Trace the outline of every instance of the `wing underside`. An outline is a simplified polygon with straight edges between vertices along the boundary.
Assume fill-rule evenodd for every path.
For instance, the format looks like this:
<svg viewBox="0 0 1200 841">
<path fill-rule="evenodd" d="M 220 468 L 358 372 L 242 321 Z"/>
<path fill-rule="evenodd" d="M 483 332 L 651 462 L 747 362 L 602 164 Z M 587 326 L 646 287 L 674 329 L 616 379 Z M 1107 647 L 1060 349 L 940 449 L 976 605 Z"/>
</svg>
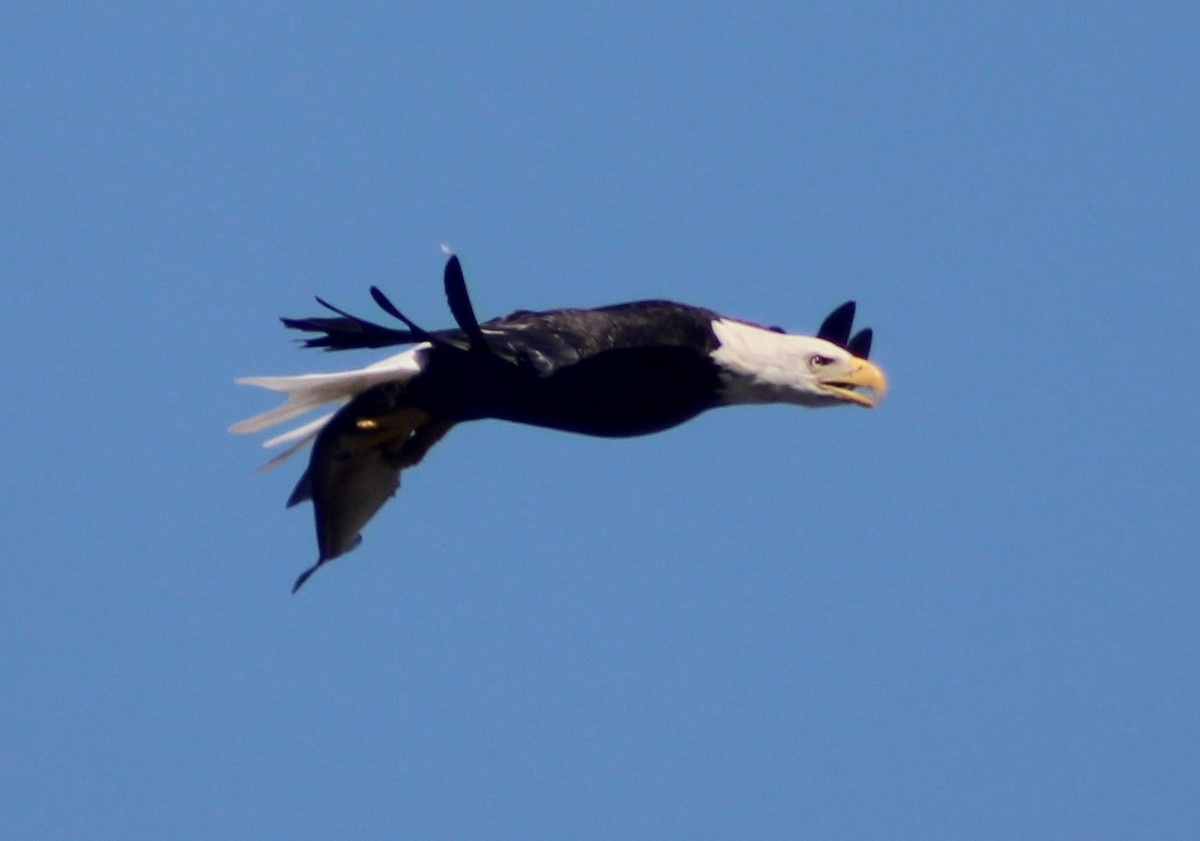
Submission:
<svg viewBox="0 0 1200 841">
<path fill-rule="evenodd" d="M 360 531 L 399 489 L 401 471 L 416 464 L 453 424 L 432 417 L 428 412 L 405 404 L 403 388 L 388 384 L 364 392 L 337 413 L 316 438 L 310 463 L 288 501 L 289 506 L 312 500 L 319 554 L 318 562 L 297 580 L 296 589 L 321 565 L 355 548 L 361 540 Z"/>
</svg>

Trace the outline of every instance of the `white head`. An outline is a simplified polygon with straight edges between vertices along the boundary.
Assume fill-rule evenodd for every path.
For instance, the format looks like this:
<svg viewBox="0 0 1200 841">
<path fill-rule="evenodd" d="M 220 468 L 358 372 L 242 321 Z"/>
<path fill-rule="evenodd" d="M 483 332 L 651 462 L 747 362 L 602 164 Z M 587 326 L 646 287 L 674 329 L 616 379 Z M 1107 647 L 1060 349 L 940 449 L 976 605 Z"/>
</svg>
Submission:
<svg viewBox="0 0 1200 841">
<path fill-rule="evenodd" d="M 723 403 L 732 404 L 763 403 L 789 403 L 812 407 L 833 406 L 848 402 L 872 408 L 882 401 L 887 389 L 886 377 L 876 365 L 827 340 L 810 336 L 792 335 L 729 319 L 719 319 L 713 322 L 712 329 L 721 345 L 710 354 L 721 370 Z M 864 394 L 855 388 L 866 388 L 873 394 Z"/>
</svg>

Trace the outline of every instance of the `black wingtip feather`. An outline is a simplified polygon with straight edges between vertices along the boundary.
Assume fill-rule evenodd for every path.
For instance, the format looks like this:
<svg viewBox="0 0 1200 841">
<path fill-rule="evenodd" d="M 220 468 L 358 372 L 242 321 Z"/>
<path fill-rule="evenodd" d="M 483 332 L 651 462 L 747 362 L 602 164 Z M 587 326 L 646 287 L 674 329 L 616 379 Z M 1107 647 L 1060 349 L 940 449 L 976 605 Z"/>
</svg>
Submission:
<svg viewBox="0 0 1200 841">
<path fill-rule="evenodd" d="M 865 360 L 869 358 L 873 337 L 873 330 L 870 328 L 864 328 L 851 338 L 846 348 L 850 353 L 859 358 Z"/>
<path fill-rule="evenodd" d="M 818 331 L 818 337 L 844 348 L 848 345 L 856 309 L 855 301 L 847 301 L 828 315 L 822 323 Z"/>
<path fill-rule="evenodd" d="M 293 490 L 286 503 L 286 507 L 290 508 L 313 498 L 313 486 L 311 472 L 311 468 L 307 468 L 298 481 Z"/>
<path fill-rule="evenodd" d="M 473 349 L 486 351 L 487 345 L 471 302 L 459 258 L 452 254 L 448 258 L 444 271 L 444 289 L 451 312 L 456 322 L 467 336 Z"/>
<path fill-rule="evenodd" d="M 345 318 L 353 320 L 357 320 L 357 318 L 331 304 L 319 296 L 314 296 L 314 298 L 319 305 Z"/>
<path fill-rule="evenodd" d="M 423 340 L 430 340 L 429 332 L 418 326 L 400 311 L 377 286 L 370 286 L 370 293 L 373 299 L 378 306 L 390 315 L 405 324 L 412 332 Z"/>
<path fill-rule="evenodd" d="M 318 562 L 300 574 L 294 583 L 291 593 L 295 594 L 312 575 L 324 562 L 319 560 Z"/>
</svg>

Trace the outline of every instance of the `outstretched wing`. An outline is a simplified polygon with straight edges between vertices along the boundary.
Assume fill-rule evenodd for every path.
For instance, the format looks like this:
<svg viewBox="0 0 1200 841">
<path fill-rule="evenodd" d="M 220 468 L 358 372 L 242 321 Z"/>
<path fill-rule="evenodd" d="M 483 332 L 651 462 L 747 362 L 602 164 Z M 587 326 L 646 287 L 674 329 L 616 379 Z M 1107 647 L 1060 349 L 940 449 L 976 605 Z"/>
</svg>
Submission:
<svg viewBox="0 0 1200 841">
<path fill-rule="evenodd" d="M 429 413 L 404 404 L 402 386 L 389 382 L 363 392 L 335 415 L 316 438 L 309 465 L 288 501 L 289 507 L 310 499 L 313 503 L 319 554 L 318 562 L 298 578 L 294 590 L 299 588 L 321 565 L 355 548 L 361 541 L 360 531 L 399 488 L 401 471 L 416 464 L 452 425 L 435 419 Z"/>
</svg>

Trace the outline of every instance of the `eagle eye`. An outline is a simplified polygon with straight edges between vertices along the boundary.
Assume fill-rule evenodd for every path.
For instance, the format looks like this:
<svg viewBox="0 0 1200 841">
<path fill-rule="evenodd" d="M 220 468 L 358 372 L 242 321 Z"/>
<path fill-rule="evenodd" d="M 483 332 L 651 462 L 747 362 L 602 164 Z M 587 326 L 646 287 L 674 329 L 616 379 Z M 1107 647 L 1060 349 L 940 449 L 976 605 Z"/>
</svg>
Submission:
<svg viewBox="0 0 1200 841">
<path fill-rule="evenodd" d="M 835 360 L 832 358 L 818 354 L 813 354 L 809 359 L 809 364 L 810 368 L 815 369 L 827 366 L 833 364 Z"/>
</svg>

